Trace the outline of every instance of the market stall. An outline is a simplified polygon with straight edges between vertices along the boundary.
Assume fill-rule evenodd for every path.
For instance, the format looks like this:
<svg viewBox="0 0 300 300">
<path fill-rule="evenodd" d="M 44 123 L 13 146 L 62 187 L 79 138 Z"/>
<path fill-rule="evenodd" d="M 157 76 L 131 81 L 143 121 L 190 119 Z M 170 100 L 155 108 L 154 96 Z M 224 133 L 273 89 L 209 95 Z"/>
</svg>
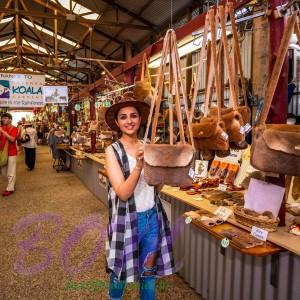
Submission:
<svg viewBox="0 0 300 300">
<path fill-rule="evenodd" d="M 193 58 L 195 65 L 182 67 L 182 61 L 187 64 L 188 59 L 180 57 L 175 32 L 168 29 L 163 43 L 162 52 L 151 62 L 160 61 L 151 75 L 143 79 L 144 102 L 149 95 L 151 107 L 144 137 L 145 146 L 144 159 L 145 179 L 149 185 L 164 185 L 160 195 L 171 225 L 176 266 L 181 277 L 206 300 L 225 299 L 288 299 L 295 300 L 300 297 L 300 288 L 296 281 L 300 274 L 300 256 L 299 193 L 291 200 L 290 191 L 294 189 L 296 179 L 288 180 L 293 176 L 299 176 L 299 128 L 286 123 L 286 117 L 279 116 L 281 125 L 270 125 L 265 123 L 277 123 L 277 117 L 273 110 L 272 100 L 284 66 L 284 62 L 293 30 L 300 38 L 296 12 L 288 18 L 273 69 L 266 79 L 266 83 L 259 95 L 263 98 L 256 102 L 247 88 L 247 80 L 251 75 L 247 53 L 251 47 L 251 34 L 244 34 L 241 44 L 235 22 L 233 3 L 218 6 L 217 10 L 209 9 L 205 17 L 201 43 L 208 46 L 201 48 Z M 118 101 L 118 97 L 127 97 L 123 92 L 106 105 L 107 96 L 115 93 L 106 93 L 98 106 L 96 133 L 99 152 L 91 150 L 91 140 L 87 134 L 84 138 L 74 134 L 74 145 L 67 150 L 71 161 L 71 169 L 106 206 L 108 182 L 105 169 L 104 149 L 118 137 L 116 133 L 107 131 L 104 118 L 106 107 Z M 189 79 L 187 69 L 193 69 L 193 84 L 188 92 L 185 85 Z M 141 86 L 141 82 L 136 82 L 130 97 L 134 97 L 136 88 Z M 154 77 L 156 82 L 154 92 L 150 82 Z M 295 214 L 286 213 L 285 208 L 294 210 Z M 144 57 L 141 63 L 144 69 Z M 230 26 L 226 23 L 230 18 Z M 245 72 L 244 64 L 248 65 Z"/>
</svg>

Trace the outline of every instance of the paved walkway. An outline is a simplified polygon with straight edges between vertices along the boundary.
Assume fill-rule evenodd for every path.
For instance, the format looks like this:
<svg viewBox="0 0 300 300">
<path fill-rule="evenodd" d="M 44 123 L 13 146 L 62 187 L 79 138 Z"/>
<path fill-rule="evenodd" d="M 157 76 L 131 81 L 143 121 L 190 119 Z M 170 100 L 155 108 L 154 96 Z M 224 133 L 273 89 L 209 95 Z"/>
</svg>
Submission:
<svg viewBox="0 0 300 300">
<path fill-rule="evenodd" d="M 16 192 L 8 198 L 0 198 L 0 299 L 52 300 L 63 299 L 107 299 L 107 287 L 108 277 L 105 271 L 104 232 L 107 219 L 107 208 L 90 193 L 76 176 L 70 172 L 56 173 L 52 166 L 51 158 L 47 147 L 39 147 L 37 153 L 36 169 L 31 172 L 27 171 L 24 162 L 24 156 L 20 155 L 18 160 Z M 157 299 L 201 299 L 198 295 L 183 282 L 176 274 L 162 279 L 158 283 L 158 294 Z M 124 299 L 138 299 L 138 287 L 133 284 L 127 287 Z M 0 178 L 0 191 L 5 190 L 5 179 Z"/>
</svg>

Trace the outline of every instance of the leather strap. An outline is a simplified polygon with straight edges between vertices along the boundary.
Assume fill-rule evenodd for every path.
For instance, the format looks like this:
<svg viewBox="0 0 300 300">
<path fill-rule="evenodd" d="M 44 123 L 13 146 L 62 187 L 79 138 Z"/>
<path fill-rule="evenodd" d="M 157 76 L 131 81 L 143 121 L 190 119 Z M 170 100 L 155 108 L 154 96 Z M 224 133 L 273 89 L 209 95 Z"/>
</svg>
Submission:
<svg viewBox="0 0 300 300">
<path fill-rule="evenodd" d="M 234 79 L 234 72 L 233 67 L 232 60 L 229 53 L 228 41 L 226 33 L 226 17 L 225 10 L 224 6 L 220 5 L 218 8 L 218 17 L 220 21 L 222 34 L 221 34 L 224 51 L 225 56 L 225 60 L 228 72 L 229 81 L 230 97 L 230 101 L 233 108 L 235 110 L 237 109 L 237 105 L 236 100 L 237 99 L 236 94 Z"/>
<path fill-rule="evenodd" d="M 176 112 L 180 134 L 180 142 L 185 143 L 184 133 L 181 110 L 180 107 L 180 88 L 182 93 L 184 102 L 185 110 L 186 115 L 188 116 L 187 97 L 181 73 L 180 61 L 177 46 L 176 35 L 174 30 L 171 29 L 167 31 L 164 40 L 163 47 L 161 55 L 161 62 L 159 70 L 153 97 L 150 109 L 150 113 L 148 119 L 146 130 L 144 138 L 144 142 L 146 142 L 153 113 L 155 104 L 156 105 L 153 119 L 152 123 L 152 127 L 151 142 L 149 143 L 154 143 L 161 101 L 162 97 L 162 93 L 167 60 L 169 57 L 169 75 L 170 89 L 172 96 L 172 104 L 174 98 L 175 104 Z M 173 119 L 173 105 L 172 105 L 169 106 L 170 112 L 169 116 L 170 134 L 170 143 L 173 144 Z M 192 134 L 189 119 L 187 117 L 188 121 L 188 127 L 190 134 Z M 193 139 L 191 139 L 193 148 L 194 148 Z"/>
<path fill-rule="evenodd" d="M 182 74 L 181 73 L 181 70 L 179 56 L 177 57 L 176 53 L 178 53 L 177 50 L 177 44 L 175 32 L 173 30 L 172 35 L 172 42 L 171 49 L 172 53 L 171 57 L 171 61 L 173 64 L 172 68 L 173 74 L 172 76 L 174 81 L 174 85 L 175 103 L 176 110 L 178 123 L 180 137 L 180 141 L 181 143 L 185 143 L 184 131 L 183 126 L 182 115 L 181 111 L 180 98 L 180 90 L 179 85 L 182 81 L 179 78 L 178 73 Z"/>
<path fill-rule="evenodd" d="M 211 107 L 212 100 L 213 94 L 215 91 L 215 86 L 213 85 L 214 81 L 214 72 L 212 67 L 210 73 L 211 78 L 208 78 L 207 86 L 209 95 L 208 96 L 208 107 Z M 224 106 L 224 85 L 224 81 L 220 73 L 220 67 L 219 70 L 220 85 L 220 89 L 221 99 L 220 104 L 219 106 L 217 101 L 217 107 L 221 112 L 221 108 L 225 107 Z M 223 48 L 222 43 L 220 43 L 218 52 L 217 53 L 217 60 L 218 68 L 222 62 L 221 59 L 221 53 L 223 50 Z M 223 92 L 223 96 L 222 94 Z"/>
<path fill-rule="evenodd" d="M 139 80 L 143 81 L 146 77 L 151 83 L 151 78 L 148 66 L 148 61 L 146 53 L 144 53 L 143 56 L 142 62 L 141 75 L 141 79 Z"/>
<path fill-rule="evenodd" d="M 232 2 L 228 2 L 226 7 L 227 13 L 229 15 L 231 23 L 231 27 L 233 36 L 233 45 L 234 51 L 235 65 L 237 65 L 237 69 L 240 75 L 242 88 L 242 92 L 245 106 L 248 106 L 247 96 L 246 87 L 246 81 L 244 76 L 241 57 L 239 45 L 237 29 L 236 27 L 234 13 L 234 7 Z M 239 107 L 238 91 L 239 91 L 238 86 L 238 84 L 236 88 L 237 96 L 237 104 Z"/>
<path fill-rule="evenodd" d="M 221 84 L 219 74 L 218 64 L 217 57 L 217 47 L 216 42 L 217 38 L 216 33 L 217 26 L 215 16 L 214 9 L 210 9 L 208 12 L 209 16 L 209 20 L 211 31 L 211 56 L 212 66 L 214 71 L 215 77 L 214 75 L 215 82 L 217 101 L 218 111 L 217 116 L 218 120 L 221 120 Z"/>
<path fill-rule="evenodd" d="M 203 58 L 204 60 L 205 53 L 210 53 L 210 56 L 207 57 L 207 61 L 209 58 L 211 63 L 207 64 L 206 74 L 205 104 L 205 108 L 204 115 L 206 117 L 208 114 L 208 109 L 210 105 L 210 101 L 212 96 L 212 90 L 213 82 L 215 82 L 217 99 L 218 112 L 217 117 L 219 122 L 221 119 L 221 84 L 219 75 L 218 64 L 217 52 L 216 39 L 216 23 L 214 9 L 210 9 L 206 15 L 204 31 L 203 39 L 197 71 L 196 87 L 194 91 L 189 118 L 191 123 L 193 118 L 196 102 L 198 89 L 202 72 Z M 208 48 L 210 44 L 210 51 L 206 51 L 206 45 L 209 27 L 211 31 L 211 41 L 208 46 Z"/>
<path fill-rule="evenodd" d="M 286 55 L 289 46 L 290 40 L 292 34 L 294 29 L 298 26 L 296 22 L 297 16 L 295 12 L 293 15 L 288 18 L 282 37 L 282 39 L 278 51 L 275 63 L 268 81 L 267 87 L 265 91 L 264 99 L 264 103 L 259 121 L 259 125 L 264 125 L 266 122 L 270 108 L 271 108 L 272 101 L 277 85 Z M 299 30 L 295 29 L 297 30 L 299 34 Z"/>
<path fill-rule="evenodd" d="M 149 132 L 151 121 L 153 114 L 155 105 L 156 105 L 155 112 L 155 114 L 152 121 L 152 128 L 151 143 L 153 143 L 153 141 L 155 134 L 156 129 L 159 110 L 159 108 L 161 100 L 163 85 L 163 80 L 166 64 L 166 53 L 165 55 L 167 45 L 166 44 L 166 39 L 165 37 L 163 44 L 163 48 L 161 54 L 161 60 L 155 87 L 151 103 L 149 115 L 146 128 L 144 139 L 144 143 L 146 144 L 147 138 Z M 153 128 L 155 124 L 154 135 L 153 134 Z M 156 114 L 157 109 L 158 111 Z M 157 120 L 156 118 L 157 115 Z"/>
<path fill-rule="evenodd" d="M 206 51 L 206 47 L 208 32 L 209 23 L 208 14 L 206 14 L 205 19 L 204 31 L 203 35 L 202 44 L 200 52 L 200 56 L 197 69 L 195 86 L 193 96 L 191 103 L 191 108 L 189 116 L 190 116 L 190 121 L 191 123 L 194 115 L 194 113 L 195 107 L 197 99 L 198 91 L 199 86 L 202 73 L 202 68 L 203 62 L 205 55 Z"/>
</svg>

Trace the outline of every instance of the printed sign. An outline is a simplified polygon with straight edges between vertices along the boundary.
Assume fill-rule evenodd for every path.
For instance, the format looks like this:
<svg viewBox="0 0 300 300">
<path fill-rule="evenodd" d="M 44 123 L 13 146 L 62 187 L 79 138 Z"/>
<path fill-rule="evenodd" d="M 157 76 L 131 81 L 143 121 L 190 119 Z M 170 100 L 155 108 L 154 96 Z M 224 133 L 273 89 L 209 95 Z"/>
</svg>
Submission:
<svg viewBox="0 0 300 300">
<path fill-rule="evenodd" d="M 67 105 L 68 103 L 68 87 L 66 86 L 44 86 L 43 88 L 44 100 L 45 104 L 49 103 L 56 104 L 63 104 Z"/>
<path fill-rule="evenodd" d="M 206 178 L 208 173 L 208 161 L 200 160 L 195 160 L 195 174 L 197 177 Z"/>
<path fill-rule="evenodd" d="M 267 240 L 268 235 L 268 231 L 265 230 L 257 227 L 253 226 L 251 230 L 251 235 L 260 240 L 265 241 Z"/>
<path fill-rule="evenodd" d="M 41 107 L 44 105 L 43 90 L 43 86 L 45 83 L 45 75 L 25 74 L 0 73 L 0 107 Z"/>
<path fill-rule="evenodd" d="M 213 213 L 217 216 L 224 221 L 228 221 L 226 220 L 232 215 L 233 211 L 231 209 L 221 206 Z"/>
</svg>

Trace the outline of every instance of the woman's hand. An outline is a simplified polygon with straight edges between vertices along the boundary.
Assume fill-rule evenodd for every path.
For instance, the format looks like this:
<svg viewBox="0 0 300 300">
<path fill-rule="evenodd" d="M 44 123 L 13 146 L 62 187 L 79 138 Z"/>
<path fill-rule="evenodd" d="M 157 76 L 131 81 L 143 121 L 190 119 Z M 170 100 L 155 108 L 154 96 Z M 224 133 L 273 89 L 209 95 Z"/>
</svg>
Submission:
<svg viewBox="0 0 300 300">
<path fill-rule="evenodd" d="M 144 162 L 144 150 L 143 148 L 139 148 L 136 152 L 136 156 L 135 154 L 136 160 L 136 168 L 140 169 L 141 170 L 142 170 Z"/>
</svg>

